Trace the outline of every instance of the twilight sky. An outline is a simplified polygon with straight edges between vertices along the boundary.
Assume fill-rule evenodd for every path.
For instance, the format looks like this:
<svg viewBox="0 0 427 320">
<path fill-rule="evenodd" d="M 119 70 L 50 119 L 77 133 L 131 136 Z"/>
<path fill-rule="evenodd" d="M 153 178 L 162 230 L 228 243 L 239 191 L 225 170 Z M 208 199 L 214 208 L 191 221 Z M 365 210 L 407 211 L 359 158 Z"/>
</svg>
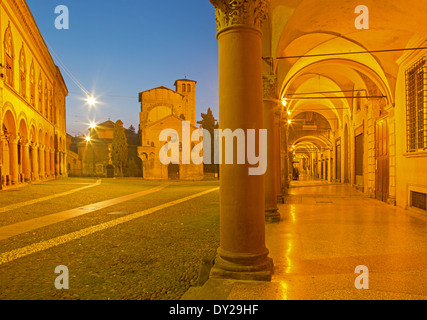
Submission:
<svg viewBox="0 0 427 320">
<path fill-rule="evenodd" d="M 139 92 L 163 85 L 174 90 L 174 80 L 185 78 L 198 81 L 196 95 L 196 110 L 197 120 L 210 106 L 218 120 L 218 54 L 214 9 L 208 0 L 155 0 L 26 0 L 45 40 L 69 71 L 88 91 L 92 92 L 100 103 L 96 108 L 89 108 L 82 99 L 86 96 L 66 73 L 61 69 L 64 78 L 70 93 L 67 99 L 67 132 L 72 135 L 86 134 L 89 121 L 103 122 L 110 118 L 113 122 L 121 118 L 126 128 L 132 125 L 138 129 L 140 106 L 138 99 Z M 70 30 L 57 30 L 54 23 L 57 16 L 54 12 L 57 5 L 64 5 L 68 7 L 70 16 Z"/>
</svg>

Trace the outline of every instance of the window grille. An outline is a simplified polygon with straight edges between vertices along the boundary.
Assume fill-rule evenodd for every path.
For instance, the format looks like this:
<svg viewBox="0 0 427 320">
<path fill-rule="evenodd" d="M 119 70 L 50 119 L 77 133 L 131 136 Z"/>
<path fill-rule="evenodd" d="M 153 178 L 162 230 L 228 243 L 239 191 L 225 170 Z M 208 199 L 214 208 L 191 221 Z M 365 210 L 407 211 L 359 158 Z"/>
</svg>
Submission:
<svg viewBox="0 0 427 320">
<path fill-rule="evenodd" d="M 426 89 L 427 83 L 426 60 L 423 58 L 406 72 L 406 84 L 407 106 L 407 148 L 408 152 L 414 152 L 427 149 L 427 130 Z"/>
</svg>

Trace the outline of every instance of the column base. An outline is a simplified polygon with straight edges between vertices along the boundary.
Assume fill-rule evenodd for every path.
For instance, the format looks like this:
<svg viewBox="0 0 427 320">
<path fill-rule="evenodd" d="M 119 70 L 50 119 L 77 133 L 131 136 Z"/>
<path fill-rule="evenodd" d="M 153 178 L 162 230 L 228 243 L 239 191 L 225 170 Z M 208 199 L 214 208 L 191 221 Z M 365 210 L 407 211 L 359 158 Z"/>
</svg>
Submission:
<svg viewBox="0 0 427 320">
<path fill-rule="evenodd" d="M 269 209 L 265 210 L 265 221 L 268 223 L 276 223 L 281 221 L 281 216 L 277 208 L 275 209 Z"/>
<path fill-rule="evenodd" d="M 389 196 L 388 200 L 387 201 L 388 204 L 392 206 L 397 206 L 397 201 L 395 196 Z"/>
<path fill-rule="evenodd" d="M 218 254 L 215 260 L 215 262 L 210 272 L 209 278 L 214 279 L 242 280 L 245 281 L 271 281 L 274 266 L 273 265 L 273 260 L 268 257 L 268 251 L 264 254 L 260 255 L 240 254 L 234 254 L 218 249 Z"/>
<path fill-rule="evenodd" d="M 279 203 L 283 204 L 285 203 L 285 199 L 284 194 L 279 194 L 277 197 L 278 204 Z"/>
</svg>

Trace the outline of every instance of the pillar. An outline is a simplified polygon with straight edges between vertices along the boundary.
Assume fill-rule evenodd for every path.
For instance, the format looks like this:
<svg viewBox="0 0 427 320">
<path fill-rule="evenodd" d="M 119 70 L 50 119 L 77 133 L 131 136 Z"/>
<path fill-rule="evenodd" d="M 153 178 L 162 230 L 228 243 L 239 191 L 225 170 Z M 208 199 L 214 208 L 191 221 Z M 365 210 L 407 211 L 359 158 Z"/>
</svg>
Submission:
<svg viewBox="0 0 427 320">
<path fill-rule="evenodd" d="M 283 172 L 282 175 L 282 188 L 284 196 L 288 194 L 289 190 L 289 181 L 288 183 L 289 177 L 289 162 L 288 141 L 288 128 L 287 130 L 288 125 L 287 121 L 284 121 L 281 126 L 281 152 L 283 153 L 282 162 L 283 160 L 282 167 Z"/>
<path fill-rule="evenodd" d="M 45 151 L 45 165 L 46 177 L 50 177 L 51 173 L 50 162 L 50 147 L 46 146 Z"/>
<path fill-rule="evenodd" d="M 55 172 L 55 152 L 54 148 L 51 148 L 50 153 L 50 160 L 51 174 L 54 179 L 56 175 Z"/>
<path fill-rule="evenodd" d="M 63 174 L 62 159 L 63 154 L 60 150 L 59 153 L 59 175 L 62 175 Z"/>
<path fill-rule="evenodd" d="M 250 129 L 258 130 L 263 129 L 263 102 L 261 24 L 267 13 L 268 1 L 241 1 L 237 3 L 224 0 L 210 0 L 216 10 L 218 32 L 217 37 L 219 45 L 219 121 L 221 128 L 233 130 L 242 129 L 246 132 Z M 251 166 L 247 163 L 239 165 L 220 164 L 220 244 L 214 266 L 210 274 L 211 278 L 247 280 L 270 281 L 272 272 L 273 264 L 265 244 L 265 213 L 264 176 L 249 175 L 248 170 Z M 237 155 L 237 149 L 235 145 L 233 153 Z"/>
<path fill-rule="evenodd" d="M 57 177 L 60 175 L 59 170 L 60 169 L 59 166 L 59 151 L 56 150 L 55 153 L 55 173 Z"/>
<path fill-rule="evenodd" d="M 278 100 L 277 95 L 277 81 L 276 76 L 272 75 L 267 77 L 263 77 L 264 99 L 263 98 L 264 121 L 264 127 L 267 131 L 267 171 L 265 175 L 265 218 L 267 222 L 280 222 L 280 214 L 277 205 L 278 196 L 277 191 L 277 158 L 276 145 L 277 141 L 276 137 L 275 114 Z"/>
<path fill-rule="evenodd" d="M 67 159 L 67 154 L 68 153 L 64 152 L 63 157 L 63 175 L 66 177 L 68 177 Z M 95 170 L 96 172 L 96 167 Z"/>
<path fill-rule="evenodd" d="M 39 165 L 40 179 L 44 179 L 45 177 L 45 159 L 44 152 L 45 146 L 39 146 Z"/>
<path fill-rule="evenodd" d="M 22 162 L 23 168 L 24 180 L 27 182 L 31 180 L 31 172 L 30 157 L 29 148 L 30 146 L 28 141 L 23 141 L 23 149 Z"/>
<path fill-rule="evenodd" d="M 276 107 L 275 113 L 274 124 L 274 130 L 275 134 L 273 144 L 274 142 L 274 150 L 275 168 L 275 172 L 276 178 L 275 180 L 277 197 L 277 201 L 281 203 L 284 203 L 284 197 L 282 188 L 282 184 L 281 179 L 282 181 L 281 172 L 281 165 L 280 142 L 280 117 L 281 111 L 280 107 Z"/>
<path fill-rule="evenodd" d="M 15 185 L 19 183 L 18 175 L 19 176 L 18 154 L 18 139 L 16 136 L 12 135 L 9 138 L 9 172 L 11 179 L 11 185 Z"/>
<path fill-rule="evenodd" d="M 33 175 L 32 179 L 36 181 L 39 179 L 39 174 L 38 157 L 39 151 L 38 153 L 38 148 L 36 143 L 33 143 L 32 148 L 31 158 L 32 164 Z"/>
</svg>

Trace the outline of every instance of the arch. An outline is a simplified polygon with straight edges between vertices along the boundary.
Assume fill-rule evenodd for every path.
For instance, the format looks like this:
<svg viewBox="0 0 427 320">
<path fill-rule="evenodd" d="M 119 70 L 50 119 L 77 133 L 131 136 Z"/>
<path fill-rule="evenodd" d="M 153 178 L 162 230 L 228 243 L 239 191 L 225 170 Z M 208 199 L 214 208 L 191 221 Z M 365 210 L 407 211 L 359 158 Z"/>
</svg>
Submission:
<svg viewBox="0 0 427 320">
<path fill-rule="evenodd" d="M 290 86 L 298 77 L 305 73 L 308 73 L 320 66 L 326 65 L 330 66 L 332 71 L 334 66 L 346 66 L 363 74 L 370 78 L 381 91 L 387 97 L 388 103 L 393 103 L 394 99 L 386 77 L 382 69 L 376 64 L 376 71 L 371 65 L 363 63 L 359 61 L 346 57 L 344 58 L 323 58 L 309 62 L 305 60 L 310 60 L 310 57 L 293 65 L 282 84 L 281 92 L 281 96 L 284 97 Z"/>
<path fill-rule="evenodd" d="M 3 118 L 2 129 L 5 134 L 10 134 L 16 136 L 17 134 L 16 118 L 13 113 L 10 109 L 9 109 L 5 111 Z"/>
<path fill-rule="evenodd" d="M 35 123 L 30 123 L 29 132 L 29 138 L 28 138 L 31 143 L 36 143 L 38 142 L 38 138 L 36 132 L 36 127 Z"/>
<path fill-rule="evenodd" d="M 28 139 L 28 127 L 26 118 L 25 114 L 23 114 L 21 113 L 18 119 L 18 133 L 22 140 L 23 139 Z"/>
<path fill-rule="evenodd" d="M 310 142 L 318 146 L 319 150 L 320 149 L 323 147 L 330 147 L 332 146 L 331 142 L 326 139 L 326 138 L 318 136 L 304 136 L 294 141 L 293 144 L 293 145 L 297 146 L 296 145 L 303 142 Z"/>
</svg>

